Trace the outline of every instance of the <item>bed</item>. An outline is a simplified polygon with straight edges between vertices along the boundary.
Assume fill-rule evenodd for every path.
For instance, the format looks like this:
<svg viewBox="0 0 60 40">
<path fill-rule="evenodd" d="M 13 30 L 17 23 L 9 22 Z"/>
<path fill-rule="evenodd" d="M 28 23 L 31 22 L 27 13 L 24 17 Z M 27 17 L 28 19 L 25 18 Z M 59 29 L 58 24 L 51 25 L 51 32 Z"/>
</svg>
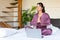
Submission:
<svg viewBox="0 0 60 40">
<path fill-rule="evenodd" d="M 60 40 L 60 35 L 59 37 L 60 33 L 59 30 L 56 34 L 48 36 L 46 36 L 43 38 L 30 38 L 26 36 L 25 28 L 21 28 L 23 29 L 19 29 L 18 31 L 19 32 L 15 34 L 7 37 L 0 38 L 0 40 Z"/>
<path fill-rule="evenodd" d="M 60 35 L 59 37 L 60 33 L 60 29 L 58 27 L 54 27 L 57 26 L 56 24 L 52 29 L 54 30 L 54 34 L 49 36 L 44 36 L 44 38 L 31 38 L 27 37 L 26 30 L 25 32 L 25 28 L 23 28 L 16 31 L 18 32 L 10 36 L 0 38 L 0 40 L 60 40 Z M 52 21 L 50 22 L 53 23 L 51 22 L 54 20 L 55 22 L 55 19 L 54 19 L 52 20 L 52 19 L 51 18 Z M 58 18 L 57 22 L 59 20 Z M 54 26 L 54 23 L 53 24 Z"/>
</svg>

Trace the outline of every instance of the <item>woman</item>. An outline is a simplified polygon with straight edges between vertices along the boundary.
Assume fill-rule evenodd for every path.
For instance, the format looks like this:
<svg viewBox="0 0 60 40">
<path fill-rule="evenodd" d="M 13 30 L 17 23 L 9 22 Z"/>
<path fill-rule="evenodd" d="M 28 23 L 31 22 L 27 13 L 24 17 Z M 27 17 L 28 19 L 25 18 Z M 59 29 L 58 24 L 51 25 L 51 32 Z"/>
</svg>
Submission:
<svg viewBox="0 0 60 40">
<path fill-rule="evenodd" d="M 37 26 L 36 27 L 37 29 L 41 29 L 42 35 L 51 35 L 52 33 L 52 29 L 48 28 L 47 29 L 47 25 L 50 25 L 50 18 L 48 14 L 46 13 L 45 12 L 45 8 L 43 4 L 44 3 L 39 2 L 41 3 L 37 3 L 37 12 L 33 17 L 32 22 L 31 20 L 31 25 Z"/>
</svg>

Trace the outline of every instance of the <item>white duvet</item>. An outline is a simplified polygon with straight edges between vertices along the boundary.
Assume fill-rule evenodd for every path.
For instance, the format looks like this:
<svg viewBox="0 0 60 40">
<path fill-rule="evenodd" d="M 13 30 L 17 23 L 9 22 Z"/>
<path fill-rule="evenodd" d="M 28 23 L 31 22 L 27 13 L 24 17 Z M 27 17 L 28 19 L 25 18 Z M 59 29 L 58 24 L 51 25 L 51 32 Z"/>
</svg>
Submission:
<svg viewBox="0 0 60 40">
<path fill-rule="evenodd" d="M 16 34 L 18 30 L 10 28 L 0 28 L 0 38 L 6 37 Z"/>
<path fill-rule="evenodd" d="M 0 38 L 0 40 L 60 40 L 60 29 L 57 28 L 51 25 L 50 25 L 53 30 L 53 31 L 52 35 L 48 36 L 44 36 L 44 38 L 28 38 L 25 31 L 25 28 L 19 29 L 16 34 L 6 37 L 4 37 Z"/>
</svg>

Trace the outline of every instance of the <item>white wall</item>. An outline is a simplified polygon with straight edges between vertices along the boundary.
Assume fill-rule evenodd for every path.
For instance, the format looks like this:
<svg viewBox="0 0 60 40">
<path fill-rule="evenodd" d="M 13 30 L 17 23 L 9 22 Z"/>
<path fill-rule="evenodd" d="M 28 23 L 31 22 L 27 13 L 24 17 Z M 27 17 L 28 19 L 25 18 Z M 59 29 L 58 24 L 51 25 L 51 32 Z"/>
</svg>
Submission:
<svg viewBox="0 0 60 40">
<path fill-rule="evenodd" d="M 60 18 L 60 0 L 23 0 L 22 7 L 22 9 L 27 9 L 32 7 L 33 6 L 37 6 L 35 5 L 39 2 L 42 2 L 44 4 L 46 11 L 50 16 L 52 18 Z"/>
</svg>

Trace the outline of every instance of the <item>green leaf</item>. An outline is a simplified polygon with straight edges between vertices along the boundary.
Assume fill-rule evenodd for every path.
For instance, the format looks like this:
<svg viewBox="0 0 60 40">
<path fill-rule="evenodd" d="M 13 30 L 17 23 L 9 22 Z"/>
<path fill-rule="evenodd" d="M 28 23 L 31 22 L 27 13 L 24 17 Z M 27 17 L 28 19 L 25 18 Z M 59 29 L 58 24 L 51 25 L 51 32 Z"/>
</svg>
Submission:
<svg viewBox="0 0 60 40">
<path fill-rule="evenodd" d="M 32 11 L 36 10 L 36 6 L 32 6 L 31 11 Z"/>
<path fill-rule="evenodd" d="M 32 6 L 32 8 L 31 9 L 23 10 L 22 11 L 22 24 L 25 25 L 27 24 L 27 22 L 31 21 L 34 15 L 36 8 L 36 6 Z"/>
</svg>

